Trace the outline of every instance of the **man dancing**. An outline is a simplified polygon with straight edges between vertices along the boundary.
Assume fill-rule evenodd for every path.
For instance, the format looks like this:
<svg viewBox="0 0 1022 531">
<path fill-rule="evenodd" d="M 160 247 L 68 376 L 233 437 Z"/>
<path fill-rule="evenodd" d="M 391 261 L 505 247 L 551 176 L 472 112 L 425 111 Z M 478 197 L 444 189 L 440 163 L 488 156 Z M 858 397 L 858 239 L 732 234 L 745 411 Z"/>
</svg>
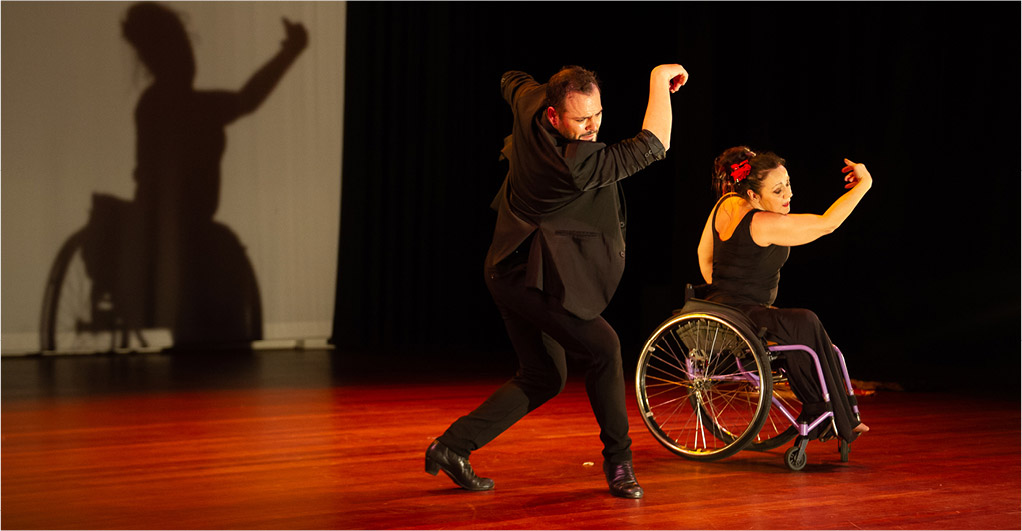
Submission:
<svg viewBox="0 0 1022 531">
<path fill-rule="evenodd" d="M 625 220 L 619 194 L 619 181 L 664 158 L 670 144 L 672 113 L 670 95 L 687 82 L 688 72 L 678 64 L 656 66 L 650 74 L 649 99 L 641 131 L 634 137 L 609 146 L 597 141 L 603 111 L 596 74 L 578 66 L 565 67 L 542 85 L 523 72 L 506 72 L 501 79 L 502 94 L 514 114 L 513 129 L 502 152 L 509 161 L 510 169 L 492 206 L 498 211 L 494 236 L 485 261 L 485 281 L 502 316 L 519 361 L 518 373 L 473 411 L 457 420 L 426 450 L 425 471 L 435 475 L 442 469 L 461 488 L 480 491 L 493 489 L 494 481 L 476 476 L 468 460 L 470 455 L 562 390 L 567 379 L 566 352 L 581 360 L 586 366 L 586 390 L 601 431 L 605 473 L 612 495 L 639 499 L 644 494 L 633 472 L 620 344 L 615 330 L 601 317 L 622 276 L 625 260 Z"/>
</svg>

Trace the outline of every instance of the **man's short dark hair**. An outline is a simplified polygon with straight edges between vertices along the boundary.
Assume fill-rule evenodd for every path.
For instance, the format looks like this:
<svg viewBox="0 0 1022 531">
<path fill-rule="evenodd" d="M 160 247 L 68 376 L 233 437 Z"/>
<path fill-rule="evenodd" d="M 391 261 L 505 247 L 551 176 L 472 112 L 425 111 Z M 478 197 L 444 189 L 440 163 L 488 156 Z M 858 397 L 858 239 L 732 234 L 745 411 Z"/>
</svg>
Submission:
<svg viewBox="0 0 1022 531">
<path fill-rule="evenodd" d="M 569 92 L 580 92 L 590 96 L 594 89 L 599 89 L 599 82 L 595 73 L 579 66 L 572 65 L 564 67 L 549 79 L 546 89 L 546 106 L 551 106 L 559 112 L 563 111 L 564 102 Z"/>
</svg>

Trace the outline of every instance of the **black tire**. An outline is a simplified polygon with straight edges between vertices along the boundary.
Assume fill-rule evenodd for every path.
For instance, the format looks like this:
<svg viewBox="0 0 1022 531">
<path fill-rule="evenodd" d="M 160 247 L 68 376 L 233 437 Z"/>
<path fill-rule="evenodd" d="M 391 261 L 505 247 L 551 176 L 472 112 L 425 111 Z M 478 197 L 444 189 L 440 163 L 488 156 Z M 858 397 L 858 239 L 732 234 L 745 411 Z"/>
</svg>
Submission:
<svg viewBox="0 0 1022 531">
<path fill-rule="evenodd" d="M 805 451 L 797 445 L 788 449 L 785 453 L 785 462 L 789 469 L 793 471 L 800 471 L 806 466 L 807 458 Z"/>
</svg>

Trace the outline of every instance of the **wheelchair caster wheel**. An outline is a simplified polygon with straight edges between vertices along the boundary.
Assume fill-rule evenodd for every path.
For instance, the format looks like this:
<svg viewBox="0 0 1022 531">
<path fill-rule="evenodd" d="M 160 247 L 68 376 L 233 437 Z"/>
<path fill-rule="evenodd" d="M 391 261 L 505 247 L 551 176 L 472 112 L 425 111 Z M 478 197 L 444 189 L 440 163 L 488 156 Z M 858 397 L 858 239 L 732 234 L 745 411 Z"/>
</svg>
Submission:
<svg viewBox="0 0 1022 531">
<path fill-rule="evenodd" d="M 800 471 L 805 467 L 807 460 L 806 454 L 802 448 L 797 446 L 790 448 L 786 451 L 784 456 L 786 464 L 791 471 Z"/>
<path fill-rule="evenodd" d="M 850 446 L 848 442 L 844 440 L 841 440 L 839 448 L 841 462 L 845 463 L 849 461 Z"/>
</svg>

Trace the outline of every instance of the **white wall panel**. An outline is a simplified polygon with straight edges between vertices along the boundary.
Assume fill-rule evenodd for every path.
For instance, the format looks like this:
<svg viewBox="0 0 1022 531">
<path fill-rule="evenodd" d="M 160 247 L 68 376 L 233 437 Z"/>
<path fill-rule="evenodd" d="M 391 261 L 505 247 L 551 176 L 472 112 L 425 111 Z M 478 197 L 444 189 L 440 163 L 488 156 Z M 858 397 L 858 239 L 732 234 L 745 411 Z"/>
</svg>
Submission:
<svg viewBox="0 0 1022 531">
<path fill-rule="evenodd" d="M 305 24 L 310 43 L 260 109 L 227 126 L 227 147 L 221 163 L 220 203 L 214 219 L 230 228 L 245 246 L 260 286 L 265 336 L 268 340 L 325 338 L 330 336 L 333 314 L 340 207 L 345 5 L 339 2 L 164 2 L 184 17 L 197 63 L 196 90 L 237 90 L 279 49 L 284 33 L 281 17 Z M 0 322 L 3 354 L 37 351 L 39 320 L 47 273 L 64 239 L 86 223 L 93 193 L 106 193 L 131 201 L 134 194 L 135 134 L 133 111 L 140 95 L 150 82 L 133 49 L 121 36 L 121 22 L 131 2 L 3 2 L 2 7 L 2 104 L 0 140 L 0 196 L 2 200 L 2 247 L 0 257 Z"/>
</svg>

